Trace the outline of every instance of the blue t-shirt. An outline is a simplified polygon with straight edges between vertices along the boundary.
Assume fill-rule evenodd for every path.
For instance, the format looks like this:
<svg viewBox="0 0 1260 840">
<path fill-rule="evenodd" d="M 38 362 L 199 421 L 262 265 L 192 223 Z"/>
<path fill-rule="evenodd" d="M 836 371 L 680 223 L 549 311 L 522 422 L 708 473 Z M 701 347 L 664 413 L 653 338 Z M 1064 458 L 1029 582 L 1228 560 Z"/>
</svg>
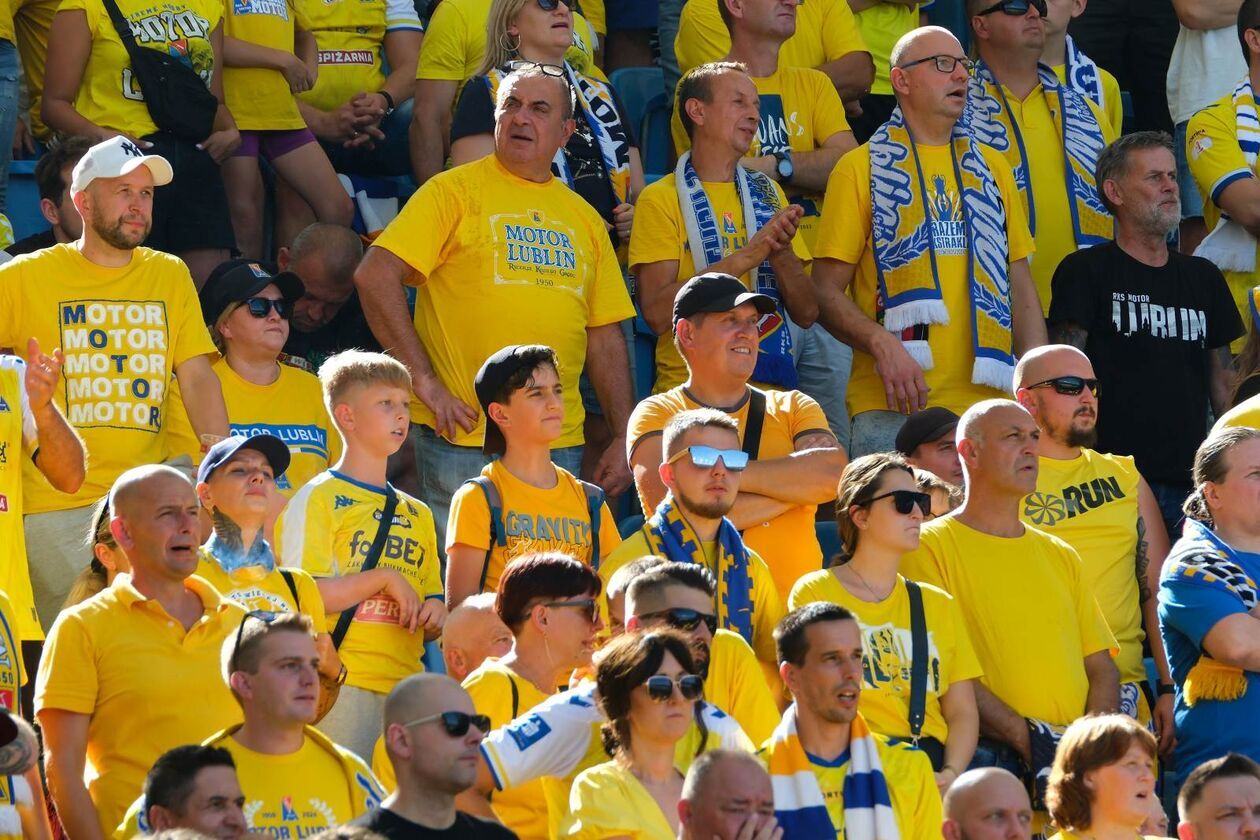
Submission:
<svg viewBox="0 0 1260 840">
<path fill-rule="evenodd" d="M 1234 751 L 1260 761 L 1260 713 L 1260 673 L 1246 671 L 1247 689 L 1241 698 L 1230 701 L 1200 700 L 1191 708 L 1184 703 L 1183 685 L 1189 672 L 1204 654 L 1202 644 L 1204 637 L 1220 621 L 1229 616 L 1249 612 L 1242 601 L 1220 586 L 1172 573 L 1167 566 L 1161 576 L 1158 595 L 1159 624 L 1175 685 L 1175 724 L 1177 739 L 1175 770 L 1178 786 L 1190 771 L 1203 762 Z M 1234 559 L 1253 580 L 1260 581 L 1260 555 L 1236 551 Z"/>
</svg>

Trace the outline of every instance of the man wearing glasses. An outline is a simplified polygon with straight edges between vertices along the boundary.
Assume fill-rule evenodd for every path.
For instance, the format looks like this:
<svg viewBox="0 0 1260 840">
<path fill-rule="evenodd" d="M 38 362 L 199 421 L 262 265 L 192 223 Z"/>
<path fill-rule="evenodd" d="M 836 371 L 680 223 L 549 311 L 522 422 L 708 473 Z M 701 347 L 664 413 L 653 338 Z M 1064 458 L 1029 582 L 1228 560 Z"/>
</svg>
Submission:
<svg viewBox="0 0 1260 840">
<path fill-rule="evenodd" d="M 489 718 L 475 713 L 472 699 L 460 685 L 445 675 L 421 674 L 404 679 L 395 686 L 386 699 L 384 715 L 384 743 L 397 780 L 397 788 L 377 807 L 350 824 L 371 830 L 390 840 L 416 840 L 424 838 L 448 838 L 462 840 L 515 840 L 517 835 L 498 823 L 482 820 L 456 810 L 455 796 L 473 786 L 480 763 L 479 747 L 489 728 Z"/>
<path fill-rule="evenodd" d="M 932 404 L 960 414 L 974 402 L 1009 392 L 1016 354 L 1045 342 L 1045 328 L 1026 258 L 1034 250 L 1010 168 L 999 154 L 976 141 L 961 124 L 971 67 L 954 35 L 939 27 L 923 27 L 904 36 L 893 48 L 890 77 L 900 105 L 865 146 L 842 158 L 830 177 L 813 273 L 822 324 L 855 349 L 847 406 L 853 419 L 850 450 L 855 455 L 891 450 L 907 416 Z"/>
<path fill-rule="evenodd" d="M 1099 199 L 1094 173 L 1099 154 L 1119 133 L 1097 103 L 1070 84 L 1061 84 L 1054 70 L 1040 62 L 1046 40 L 1047 0 L 966 0 L 978 57 L 963 121 L 978 140 L 1000 151 L 1013 169 L 1031 231 L 1037 242 L 1037 255 L 1030 262 L 1043 313 L 1050 311 L 1051 279 L 1058 264 L 1068 253 L 1113 239 L 1113 220 Z"/>
<path fill-rule="evenodd" d="M 1158 628 L 1156 598 L 1160 573 L 1170 545 L 1156 498 L 1129 456 L 1106 454 L 1090 448 L 1096 441 L 1099 385 L 1089 360 L 1079 349 L 1064 345 L 1048 345 L 1026 354 L 1017 366 L 1015 386 L 1018 401 L 1031 414 L 1040 429 L 1037 489 L 1025 498 L 1019 513 L 1024 522 L 1068 542 L 1081 556 L 1085 576 L 1120 647 L 1115 660 L 1121 676 L 1121 711 L 1146 724 L 1153 718 L 1164 754 L 1173 746 L 1173 685 Z M 1146 696 L 1143 639 L 1149 640 L 1159 679 L 1159 699 Z"/>
</svg>

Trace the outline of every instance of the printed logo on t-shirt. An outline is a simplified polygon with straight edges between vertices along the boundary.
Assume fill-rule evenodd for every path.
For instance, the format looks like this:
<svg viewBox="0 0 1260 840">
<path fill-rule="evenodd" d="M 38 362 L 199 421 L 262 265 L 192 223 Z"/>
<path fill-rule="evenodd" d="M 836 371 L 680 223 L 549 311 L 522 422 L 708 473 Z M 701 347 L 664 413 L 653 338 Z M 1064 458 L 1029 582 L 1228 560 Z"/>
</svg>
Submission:
<svg viewBox="0 0 1260 840">
<path fill-rule="evenodd" d="M 238 588 L 225 594 L 232 601 L 240 605 L 247 610 L 264 610 L 278 612 L 287 612 L 293 610 L 293 606 L 281 596 L 256 586 Z"/>
<path fill-rule="evenodd" d="M 558 551 L 575 554 L 579 559 L 588 554 L 591 543 L 591 523 L 586 519 L 567 517 L 552 517 L 507 509 L 504 516 L 504 527 L 507 545 L 506 550 L 509 557 L 515 557 L 528 553 L 551 551 Z"/>
<path fill-rule="evenodd" d="M 505 285 L 525 285 L 562 290 L 582 297 L 585 292 L 577 267 L 577 237 L 574 229 L 562 221 L 549 219 L 541 210 L 531 210 L 526 213 L 495 214 L 490 217 L 495 253 L 495 283 Z"/>
<path fill-rule="evenodd" d="M 1149 295 L 1118 292 L 1112 292 L 1112 318 L 1114 327 L 1119 334 L 1128 337 L 1138 333 L 1144 333 L 1156 338 L 1169 339 L 1179 339 L 1204 346 L 1207 338 L 1207 317 L 1204 310 L 1162 305 L 1152 302 Z"/>
<path fill-rule="evenodd" d="M 0 412 L 9 412 L 10 408 L 8 402 L 0 395 Z"/>
<path fill-rule="evenodd" d="M 912 658 L 912 639 L 910 630 L 889 623 L 878 625 L 862 625 L 864 653 L 864 683 L 867 688 L 881 688 L 909 698 Z M 929 656 L 927 674 L 929 692 L 940 693 L 941 664 L 933 632 L 928 632 Z"/>
<path fill-rule="evenodd" d="M 933 242 L 937 255 L 962 255 L 967 253 L 966 227 L 963 217 L 961 203 L 955 190 L 947 188 L 945 178 L 939 175 L 933 177 L 928 191 L 929 212 Z"/>
<path fill-rule="evenodd" d="M 537 713 L 531 713 L 507 725 L 504 731 L 512 738 L 518 749 L 523 752 L 546 736 L 552 731 L 550 727 Z"/>
<path fill-rule="evenodd" d="M 7 456 L 7 451 L 8 441 L 0 442 L 0 465 L 4 465 L 8 463 Z"/>
<path fill-rule="evenodd" d="M 780 94 L 761 94 L 759 98 L 760 102 L 760 115 L 756 138 L 758 153 L 764 155 L 789 153 L 791 149 L 791 137 L 804 135 L 804 129 L 799 120 L 798 113 L 786 114 Z"/>
<path fill-rule="evenodd" d="M 375 53 L 370 50 L 348 50 L 337 49 L 333 50 L 318 50 L 318 65 L 350 65 L 375 66 Z"/>
<path fill-rule="evenodd" d="M 9 505 L 7 495 L 3 494 L 0 494 L 0 513 L 7 513 L 9 510 Z"/>
<path fill-rule="evenodd" d="M 339 824 L 338 816 L 330 805 L 319 798 L 311 797 L 304 802 L 286 794 L 278 802 L 270 803 L 261 799 L 247 801 L 243 809 L 248 826 L 255 831 L 266 831 L 279 840 L 292 840 L 309 836 L 316 830 L 335 826 Z"/>
<path fill-rule="evenodd" d="M 291 452 L 309 454 L 328 459 L 328 431 L 314 424 L 306 424 L 230 423 L 230 435 L 237 436 L 252 437 L 264 434 L 271 434 L 281 439 L 289 448 Z"/>
<path fill-rule="evenodd" d="M 245 15 L 263 15 L 276 17 L 288 21 L 288 4 L 283 0 L 233 0 L 233 13 L 238 16 Z"/>
<path fill-rule="evenodd" d="M 727 212 L 723 212 L 723 233 L 730 235 L 736 234 L 737 230 L 733 213 Z"/>
<path fill-rule="evenodd" d="M 169 9 L 157 14 L 150 14 L 135 18 L 129 18 L 132 30 L 138 43 L 148 46 L 163 44 L 168 55 L 196 72 L 200 78 L 208 83 L 213 71 L 214 57 L 208 39 L 211 28 L 208 20 L 186 9 L 177 10 Z M 121 96 L 133 101 L 143 101 L 143 95 L 129 65 L 122 68 L 120 82 Z"/>
<path fill-rule="evenodd" d="M 1115 476 L 1101 477 L 1086 483 L 1064 487 L 1057 494 L 1049 492 L 1034 492 L 1025 498 L 1024 514 L 1037 527 L 1052 527 L 1061 521 L 1072 518 L 1120 499 L 1127 498 Z"/>
</svg>

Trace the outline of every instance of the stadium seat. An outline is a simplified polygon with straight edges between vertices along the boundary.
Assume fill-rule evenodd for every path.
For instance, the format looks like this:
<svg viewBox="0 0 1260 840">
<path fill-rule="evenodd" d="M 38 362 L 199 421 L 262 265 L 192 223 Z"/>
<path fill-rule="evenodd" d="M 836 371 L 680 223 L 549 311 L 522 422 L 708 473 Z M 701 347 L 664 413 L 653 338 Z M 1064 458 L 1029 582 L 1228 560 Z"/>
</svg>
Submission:
<svg viewBox="0 0 1260 840">
<path fill-rule="evenodd" d="M 965 0 L 936 0 L 924 10 L 930 24 L 944 27 L 950 30 L 959 40 L 965 53 L 969 50 L 969 38 L 970 34 L 968 17 L 965 12 Z"/>
<path fill-rule="evenodd" d="M 641 513 L 624 518 L 618 522 L 618 530 L 623 540 L 629 537 L 641 529 L 645 522 L 645 518 Z"/>
<path fill-rule="evenodd" d="M 639 137 L 640 153 L 647 182 L 652 183 L 671 171 L 672 143 L 670 128 L 671 107 L 668 97 L 663 93 L 659 93 L 648 102 L 646 112 L 643 117 Z"/>
<path fill-rule="evenodd" d="M 655 96 L 662 93 L 664 89 L 663 73 L 659 67 L 629 67 L 615 70 L 609 75 L 609 80 L 615 90 L 626 112 L 625 116 L 631 125 L 640 126 L 649 104 Z"/>
<path fill-rule="evenodd" d="M 1127 91 L 1121 91 L 1123 116 L 1122 120 L 1123 126 L 1122 134 L 1130 133 L 1136 130 L 1135 122 L 1135 112 L 1131 93 Z"/>
<path fill-rule="evenodd" d="M 824 568 L 830 568 L 835 557 L 841 552 L 841 544 L 837 524 L 832 521 L 817 521 L 815 525 L 817 538 L 822 549 Z"/>
<path fill-rule="evenodd" d="M 34 170 L 37 160 L 16 160 L 10 163 L 8 189 L 6 203 L 6 214 L 13 228 L 15 241 L 48 229 L 49 225 L 40 212 L 38 187 L 34 178 Z"/>
</svg>

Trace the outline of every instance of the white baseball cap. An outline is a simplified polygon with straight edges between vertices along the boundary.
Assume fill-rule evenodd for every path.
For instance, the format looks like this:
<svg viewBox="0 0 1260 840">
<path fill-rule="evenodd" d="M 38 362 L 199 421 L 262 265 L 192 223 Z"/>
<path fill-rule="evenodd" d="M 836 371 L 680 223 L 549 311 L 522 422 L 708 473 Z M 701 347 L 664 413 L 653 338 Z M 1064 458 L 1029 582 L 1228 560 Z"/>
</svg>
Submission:
<svg viewBox="0 0 1260 840">
<path fill-rule="evenodd" d="M 166 159 L 157 155 L 146 155 L 133 141 L 121 136 L 116 136 L 91 147 L 75 166 L 72 173 L 71 194 L 82 192 L 94 179 L 120 177 L 133 171 L 140 166 L 148 166 L 156 186 L 164 186 L 173 180 L 173 169 Z"/>
</svg>

